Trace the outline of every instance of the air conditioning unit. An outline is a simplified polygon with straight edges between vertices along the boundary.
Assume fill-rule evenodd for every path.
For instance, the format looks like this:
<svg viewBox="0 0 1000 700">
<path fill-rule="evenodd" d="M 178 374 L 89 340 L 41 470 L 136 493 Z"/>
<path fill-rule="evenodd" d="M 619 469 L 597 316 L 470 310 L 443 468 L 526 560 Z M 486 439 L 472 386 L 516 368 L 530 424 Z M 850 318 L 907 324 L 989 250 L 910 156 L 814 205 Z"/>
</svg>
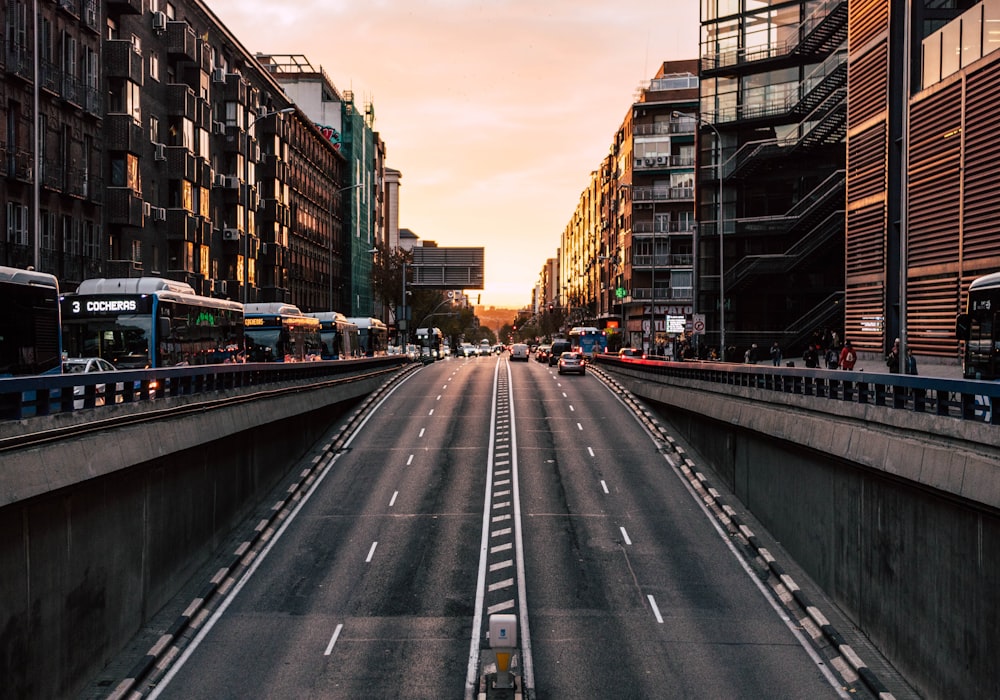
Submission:
<svg viewBox="0 0 1000 700">
<path fill-rule="evenodd" d="M 224 68 L 217 68 L 212 71 L 211 77 L 212 82 L 219 83 L 226 83 L 226 74 Z"/>
<path fill-rule="evenodd" d="M 666 165 L 667 163 L 667 157 L 665 156 L 657 156 L 657 164 L 660 165 Z"/>
<path fill-rule="evenodd" d="M 154 160 L 161 161 L 166 161 L 166 148 L 165 144 L 159 143 L 153 143 L 154 149 Z"/>
<path fill-rule="evenodd" d="M 214 185 L 218 187 L 225 187 L 226 183 L 226 176 L 220 173 L 215 175 L 214 180 Z"/>
<path fill-rule="evenodd" d="M 228 189 L 236 189 L 240 186 L 239 178 L 235 176 L 224 176 L 223 186 Z"/>
<path fill-rule="evenodd" d="M 655 162 L 653 158 L 645 158 L 645 164 L 646 166 L 650 166 L 654 165 Z"/>
<path fill-rule="evenodd" d="M 227 228 L 223 230 L 223 241 L 237 241 L 240 237 L 240 233 L 238 229 L 232 228 Z"/>
<path fill-rule="evenodd" d="M 166 221 L 166 208 L 153 208 L 152 212 L 154 221 Z"/>
<path fill-rule="evenodd" d="M 167 17 L 165 13 L 161 11 L 157 11 L 152 13 L 152 27 L 154 31 L 165 31 L 167 27 Z"/>
<path fill-rule="evenodd" d="M 150 202 L 144 202 L 143 207 L 144 217 L 149 218 L 151 214 L 152 207 Z"/>
<path fill-rule="evenodd" d="M 224 122 L 220 121 L 213 121 L 213 133 L 217 135 L 224 135 L 226 132 L 226 126 Z"/>
<path fill-rule="evenodd" d="M 643 159 L 641 158 L 635 158 L 634 161 L 634 167 L 637 168 L 641 168 L 643 165 Z"/>
</svg>

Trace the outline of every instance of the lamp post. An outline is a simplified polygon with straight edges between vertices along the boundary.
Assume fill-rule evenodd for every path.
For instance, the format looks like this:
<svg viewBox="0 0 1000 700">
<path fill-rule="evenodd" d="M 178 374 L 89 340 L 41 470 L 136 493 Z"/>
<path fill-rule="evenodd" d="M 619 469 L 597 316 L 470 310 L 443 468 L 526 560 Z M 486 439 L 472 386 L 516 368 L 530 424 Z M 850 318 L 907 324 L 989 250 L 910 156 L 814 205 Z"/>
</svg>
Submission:
<svg viewBox="0 0 1000 700">
<path fill-rule="evenodd" d="M 250 188 L 250 144 L 252 140 L 254 127 L 259 120 L 280 114 L 296 112 L 296 107 L 288 107 L 262 113 L 252 118 L 247 125 L 247 153 L 245 159 L 245 178 L 247 190 L 247 198 L 244 215 L 245 227 L 243 238 L 243 279 L 242 302 L 245 306 L 248 302 L 249 277 L 250 238 L 251 234 L 250 225 Z"/>
<path fill-rule="evenodd" d="M 716 138 L 716 167 L 718 183 L 717 206 L 718 215 L 716 223 L 719 247 L 719 301 L 720 323 L 720 356 L 722 360 L 726 361 L 725 324 L 725 283 L 724 279 L 725 267 L 724 261 L 723 192 L 722 151 L 722 142 L 721 135 L 716 126 L 699 115 L 675 111 L 672 113 L 674 118 L 683 117 L 696 120 L 713 131 Z M 697 268 L 698 262 L 696 258 L 694 264 Z M 697 288 L 693 293 L 697 296 Z"/>
<path fill-rule="evenodd" d="M 334 257 L 335 238 L 332 217 L 331 219 L 330 239 L 328 248 L 329 258 L 329 311 L 335 311 L 334 288 Z M 364 186 L 364 183 L 358 183 L 351 185 L 336 189 L 333 194 L 334 199 L 344 192 Z"/>
</svg>

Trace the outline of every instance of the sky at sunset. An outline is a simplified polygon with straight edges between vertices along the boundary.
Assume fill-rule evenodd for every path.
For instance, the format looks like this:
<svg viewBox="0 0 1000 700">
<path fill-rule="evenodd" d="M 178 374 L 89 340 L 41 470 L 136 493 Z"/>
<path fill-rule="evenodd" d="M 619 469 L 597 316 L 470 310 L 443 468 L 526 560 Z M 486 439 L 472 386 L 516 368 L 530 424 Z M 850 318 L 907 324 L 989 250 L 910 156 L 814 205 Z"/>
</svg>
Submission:
<svg viewBox="0 0 1000 700">
<path fill-rule="evenodd" d="M 353 90 L 357 103 L 373 103 L 377 129 L 386 145 L 387 165 L 402 172 L 399 225 L 442 246 L 484 246 L 487 278 L 481 300 L 484 305 L 526 307 L 545 260 L 555 255 L 561 235 L 590 176 L 608 149 L 640 86 L 652 78 L 662 61 L 698 58 L 698 0 L 393 0 L 301 0 L 296 3 L 248 0 L 207 0 L 209 7 L 251 53 L 303 54 L 315 68 L 321 66 L 340 91 Z"/>
</svg>

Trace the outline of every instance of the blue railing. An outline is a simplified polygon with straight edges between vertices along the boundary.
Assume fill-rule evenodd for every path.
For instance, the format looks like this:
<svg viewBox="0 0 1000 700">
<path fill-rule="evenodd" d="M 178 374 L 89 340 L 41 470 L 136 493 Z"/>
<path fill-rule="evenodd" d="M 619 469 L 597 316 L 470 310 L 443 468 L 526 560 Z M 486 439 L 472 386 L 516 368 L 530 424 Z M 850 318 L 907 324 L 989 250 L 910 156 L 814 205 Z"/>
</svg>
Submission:
<svg viewBox="0 0 1000 700">
<path fill-rule="evenodd" d="M 238 389 L 318 379 L 345 379 L 382 370 L 392 370 L 410 361 L 406 356 L 383 357 L 301 363 L 256 363 L 208 365 L 79 374 L 54 374 L 0 379 L 0 420 L 15 420 L 130 403 L 146 403 L 169 397 L 188 396 Z"/>
<path fill-rule="evenodd" d="M 619 369 L 655 381 L 674 379 L 693 380 L 810 397 L 830 401 L 839 401 L 954 418 L 960 420 L 1000 424 L 1000 382 L 994 382 L 854 371 L 794 368 L 729 363 L 693 362 L 669 362 L 654 360 L 629 360 L 610 355 L 597 355 L 594 362 L 612 369 Z"/>
</svg>

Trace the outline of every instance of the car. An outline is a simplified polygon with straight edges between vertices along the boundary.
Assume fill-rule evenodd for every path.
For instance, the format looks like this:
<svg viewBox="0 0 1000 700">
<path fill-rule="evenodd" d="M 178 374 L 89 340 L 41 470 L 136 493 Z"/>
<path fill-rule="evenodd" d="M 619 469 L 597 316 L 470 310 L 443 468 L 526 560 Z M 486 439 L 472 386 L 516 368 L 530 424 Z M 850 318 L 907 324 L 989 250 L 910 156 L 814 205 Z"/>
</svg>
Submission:
<svg viewBox="0 0 1000 700">
<path fill-rule="evenodd" d="M 569 352 L 573 350 L 572 345 L 568 340 L 554 340 L 551 345 L 548 357 L 548 364 L 550 367 L 556 365 L 564 352 Z"/>
<path fill-rule="evenodd" d="M 466 358 L 471 357 L 475 357 L 477 354 L 476 348 L 470 343 L 461 343 L 458 350 L 459 355 Z"/>
<path fill-rule="evenodd" d="M 85 374 L 105 372 L 115 372 L 119 371 L 111 362 L 99 357 L 81 357 L 77 358 L 65 358 L 62 363 L 62 374 Z M 86 386 L 73 386 L 74 408 L 79 409 L 85 407 Z M 106 401 L 106 384 L 100 383 L 94 385 L 94 406 L 104 406 Z M 115 400 L 119 404 L 124 400 L 121 394 L 123 383 L 117 383 L 116 388 L 117 392 Z"/>
<path fill-rule="evenodd" d="M 527 362 L 529 358 L 528 345 L 521 343 L 516 343 L 511 346 L 510 361 L 519 360 Z"/>
<path fill-rule="evenodd" d="M 638 359 L 642 357 L 641 352 L 634 348 L 629 347 L 627 348 L 621 348 L 618 352 L 618 357 L 622 359 L 627 359 L 631 358 Z"/>
<path fill-rule="evenodd" d="M 581 374 L 585 374 L 586 364 L 582 353 L 576 352 L 568 351 L 560 354 L 557 361 L 558 367 L 558 374 L 576 373 Z"/>
</svg>

